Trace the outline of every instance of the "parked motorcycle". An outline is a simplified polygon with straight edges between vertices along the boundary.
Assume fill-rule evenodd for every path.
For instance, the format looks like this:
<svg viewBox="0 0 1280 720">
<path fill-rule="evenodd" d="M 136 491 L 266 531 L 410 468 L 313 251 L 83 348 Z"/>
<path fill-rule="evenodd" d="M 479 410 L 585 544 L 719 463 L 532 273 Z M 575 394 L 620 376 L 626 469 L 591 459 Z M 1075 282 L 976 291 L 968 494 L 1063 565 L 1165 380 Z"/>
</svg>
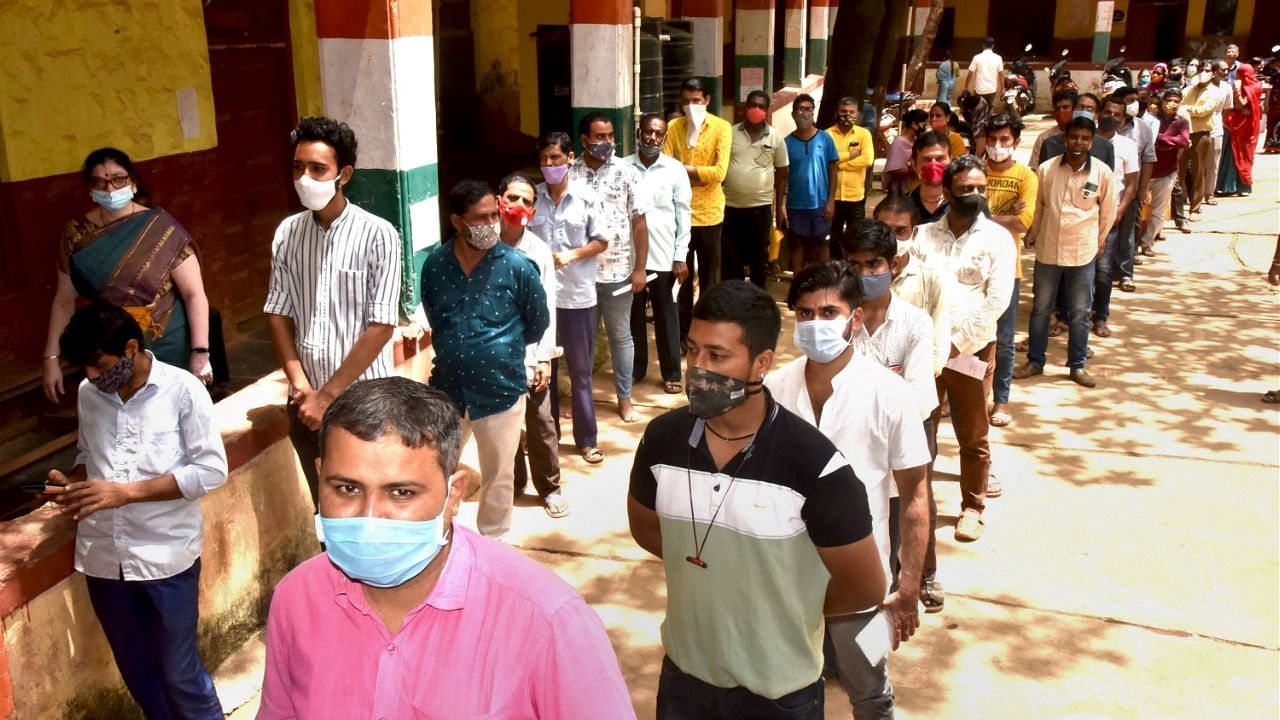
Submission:
<svg viewBox="0 0 1280 720">
<path fill-rule="evenodd" d="M 1133 75 L 1127 65 L 1127 61 L 1123 54 L 1126 52 L 1126 47 L 1122 45 L 1119 49 L 1120 55 L 1106 61 L 1103 68 L 1103 82 L 1110 80 L 1118 80 L 1128 87 L 1133 87 Z"/>
<path fill-rule="evenodd" d="M 897 134 L 901 117 L 908 111 L 914 107 L 918 97 L 914 92 L 907 91 L 905 92 L 895 92 L 886 94 L 879 122 L 880 130 L 887 143 L 892 143 Z"/>
<path fill-rule="evenodd" d="M 1064 48 L 1061 53 L 1061 58 L 1052 65 L 1049 72 L 1052 93 L 1056 93 L 1062 90 L 1077 90 L 1078 86 L 1071 76 L 1070 72 L 1066 67 L 1069 60 L 1069 50 Z"/>
<path fill-rule="evenodd" d="M 1019 116 L 1034 111 L 1035 95 L 1035 77 L 1034 72 L 1030 65 L 1032 45 L 1028 43 L 1024 48 L 1024 55 L 1010 64 L 1006 76 L 1004 97 L 1005 107 L 1014 110 Z"/>
</svg>

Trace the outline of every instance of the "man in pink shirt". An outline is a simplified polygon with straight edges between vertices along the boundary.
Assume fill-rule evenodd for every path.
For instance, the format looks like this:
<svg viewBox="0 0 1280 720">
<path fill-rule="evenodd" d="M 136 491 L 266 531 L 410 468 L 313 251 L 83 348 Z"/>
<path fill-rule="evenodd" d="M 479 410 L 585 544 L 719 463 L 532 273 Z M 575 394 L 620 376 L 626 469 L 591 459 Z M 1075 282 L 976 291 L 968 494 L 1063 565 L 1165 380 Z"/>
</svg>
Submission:
<svg viewBox="0 0 1280 720">
<path fill-rule="evenodd" d="M 389 719 L 516 718 L 635 718 L 634 711 L 603 624 L 577 592 L 546 569 L 515 551 L 451 522 L 465 493 L 466 475 L 456 470 L 461 443 L 459 418 L 446 394 L 406 378 L 391 377 L 355 383 L 329 407 L 322 423 L 318 525 L 328 551 L 294 568 L 276 587 L 267 627 L 267 661 L 259 719 L 385 718 Z"/>
</svg>

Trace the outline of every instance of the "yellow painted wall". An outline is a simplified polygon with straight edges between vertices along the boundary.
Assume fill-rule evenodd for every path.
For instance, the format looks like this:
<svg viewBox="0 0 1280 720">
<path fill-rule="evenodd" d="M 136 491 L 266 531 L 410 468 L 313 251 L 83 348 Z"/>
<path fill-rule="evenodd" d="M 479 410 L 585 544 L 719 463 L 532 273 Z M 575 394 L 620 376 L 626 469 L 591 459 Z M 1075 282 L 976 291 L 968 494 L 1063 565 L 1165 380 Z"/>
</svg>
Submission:
<svg viewBox="0 0 1280 720">
<path fill-rule="evenodd" d="M 1124 11 L 1126 19 L 1113 23 L 1112 32 L 1112 38 L 1124 38 L 1127 31 L 1127 19 L 1129 0 L 1115 0 L 1115 11 Z"/>
<path fill-rule="evenodd" d="M 215 119 L 201 0 L 118 0 L 112 3 L 89 0 L 0 0 L 0 143 L 3 147 L 0 181 L 13 181 L 76 171 L 88 151 L 105 144 L 120 147 L 137 160 L 210 148 L 216 145 Z M 194 88 L 198 105 L 199 135 L 185 140 L 179 120 L 176 90 Z"/>
<path fill-rule="evenodd" d="M 1096 19 L 1097 5 L 1096 0 L 1058 0 L 1056 5 L 1053 38 L 1058 39 L 1080 39 L 1093 37 Z"/>
<path fill-rule="evenodd" d="M 988 0 L 947 0 L 947 7 L 955 8 L 954 36 L 958 38 L 982 38 L 988 34 L 988 25 L 989 5 Z"/>
<path fill-rule="evenodd" d="M 314 0 L 288 0 L 291 44 L 297 111 L 299 117 L 323 114 L 323 100 L 318 51 L 318 41 L 315 21 Z"/>
<path fill-rule="evenodd" d="M 519 81 L 521 76 L 520 69 L 518 31 L 518 12 L 516 0 L 471 0 L 471 27 L 473 35 L 476 75 L 476 88 L 489 120 L 505 130 L 519 130 L 521 115 Z"/>
<path fill-rule="evenodd" d="M 1185 32 L 1188 37 L 1200 36 L 1202 34 L 1206 5 L 1206 0 L 1188 0 L 1187 9 Z"/>
<path fill-rule="evenodd" d="M 1238 0 L 1237 11 L 1234 28 L 1234 34 L 1238 36 L 1246 36 L 1250 34 L 1251 28 L 1251 23 L 1254 12 L 1256 0 Z"/>
<path fill-rule="evenodd" d="M 539 132 L 537 57 L 535 38 L 531 36 L 539 24 L 554 25 L 569 25 L 570 0 L 538 0 L 538 2 L 518 2 L 517 29 L 518 53 L 520 128 L 523 133 L 536 136 Z"/>
</svg>

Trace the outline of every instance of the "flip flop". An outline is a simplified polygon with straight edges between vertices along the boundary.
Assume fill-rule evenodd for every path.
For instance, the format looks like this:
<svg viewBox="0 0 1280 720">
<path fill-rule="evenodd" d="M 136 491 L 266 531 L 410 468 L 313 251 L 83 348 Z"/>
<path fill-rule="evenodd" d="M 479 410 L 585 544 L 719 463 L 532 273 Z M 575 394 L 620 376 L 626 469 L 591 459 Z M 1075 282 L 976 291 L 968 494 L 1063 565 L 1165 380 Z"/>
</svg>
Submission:
<svg viewBox="0 0 1280 720">
<path fill-rule="evenodd" d="M 1280 404 L 1280 390 L 1272 390 L 1274 391 L 1269 391 L 1262 395 L 1261 400 L 1263 403 L 1272 404 Z"/>
<path fill-rule="evenodd" d="M 604 458 L 603 454 L 597 447 L 589 447 L 582 449 L 581 454 L 585 461 L 590 464 L 598 464 L 602 462 Z"/>
<path fill-rule="evenodd" d="M 663 386 L 665 394 L 678 394 L 682 392 L 682 386 L 680 382 L 670 381 L 666 381 Z"/>
<path fill-rule="evenodd" d="M 1058 337 L 1068 330 L 1067 326 L 1055 321 L 1052 325 L 1048 333 L 1048 337 Z"/>
<path fill-rule="evenodd" d="M 1136 288 L 1135 284 L 1131 278 L 1122 278 L 1119 284 L 1120 289 L 1125 292 L 1134 292 Z"/>
<path fill-rule="evenodd" d="M 991 426 L 1000 427 L 1005 427 L 1011 424 L 1013 417 L 1006 411 L 998 411 L 990 414 L 989 421 Z"/>
<path fill-rule="evenodd" d="M 569 512 L 568 504 L 560 494 L 556 492 L 543 499 L 545 512 L 552 518 L 560 518 L 566 516 Z"/>
</svg>

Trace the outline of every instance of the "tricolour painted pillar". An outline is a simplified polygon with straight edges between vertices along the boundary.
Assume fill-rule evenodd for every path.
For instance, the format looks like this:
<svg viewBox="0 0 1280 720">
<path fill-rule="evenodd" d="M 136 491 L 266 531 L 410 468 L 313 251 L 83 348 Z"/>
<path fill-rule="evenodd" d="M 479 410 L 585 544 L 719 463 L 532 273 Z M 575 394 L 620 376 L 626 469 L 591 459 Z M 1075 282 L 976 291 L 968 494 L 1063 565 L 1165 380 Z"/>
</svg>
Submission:
<svg viewBox="0 0 1280 720">
<path fill-rule="evenodd" d="M 571 48 L 571 96 L 573 128 L 562 128 L 572 136 L 576 146 L 579 142 L 578 123 L 582 117 L 593 112 L 601 112 L 612 118 L 619 155 L 630 153 L 633 143 L 634 68 L 632 59 L 634 52 L 632 3 L 628 0 L 571 0 L 570 16 Z"/>
<path fill-rule="evenodd" d="M 832 25 L 831 18 L 835 15 L 833 6 L 838 0 L 810 0 L 810 6 L 808 20 L 808 38 L 806 52 L 806 73 L 812 75 L 825 74 L 827 65 L 828 45 Z"/>
<path fill-rule="evenodd" d="M 693 67 L 695 75 L 703 80 L 711 97 L 709 107 L 712 112 L 719 115 L 723 112 L 723 71 L 724 31 L 723 24 L 724 0 L 684 0 L 684 18 L 691 22 L 694 47 Z"/>
<path fill-rule="evenodd" d="M 419 275 L 428 250 L 439 242 L 440 215 L 436 136 L 432 0 L 315 0 L 316 19 L 325 115 L 349 124 L 358 139 L 358 167 L 345 193 L 353 203 L 395 224 L 402 237 L 402 313 L 411 317 L 420 306 Z"/>
<path fill-rule="evenodd" d="M 774 87 L 773 71 L 775 48 L 775 0 L 737 0 L 735 4 L 735 62 L 737 97 L 739 103 L 743 102 L 750 91 L 758 89 L 772 95 Z"/>
<path fill-rule="evenodd" d="M 805 72 L 805 46 L 807 21 L 806 12 L 806 0 L 784 0 L 784 16 L 783 83 L 790 86 L 799 86 L 803 80 Z"/>
</svg>

